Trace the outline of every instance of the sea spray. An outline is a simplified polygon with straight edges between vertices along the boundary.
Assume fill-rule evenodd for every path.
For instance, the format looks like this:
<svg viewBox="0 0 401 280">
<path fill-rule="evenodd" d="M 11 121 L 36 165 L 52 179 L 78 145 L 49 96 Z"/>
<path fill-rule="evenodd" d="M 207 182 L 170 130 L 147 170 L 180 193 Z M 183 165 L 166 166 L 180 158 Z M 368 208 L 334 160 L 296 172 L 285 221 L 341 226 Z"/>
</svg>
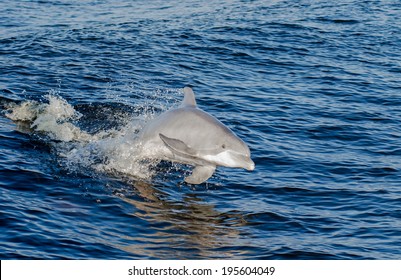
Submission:
<svg viewBox="0 0 401 280">
<path fill-rule="evenodd" d="M 154 168 L 158 161 L 144 160 L 140 153 L 141 145 L 137 138 L 139 133 L 147 121 L 153 118 L 157 113 L 174 105 L 176 100 L 174 95 L 163 99 L 159 107 L 153 106 L 163 95 L 162 90 L 157 90 L 147 96 L 147 102 L 136 110 L 125 112 L 120 120 L 120 125 L 111 128 L 106 124 L 111 118 L 114 122 L 113 107 L 100 117 L 92 116 L 94 110 L 86 110 L 84 115 L 76 110 L 68 101 L 52 91 L 44 97 L 44 102 L 30 100 L 19 103 L 9 104 L 6 116 L 17 123 L 22 122 L 28 125 L 30 129 L 34 134 L 43 136 L 44 144 L 52 145 L 52 150 L 57 156 L 58 164 L 71 173 L 78 173 L 99 172 L 118 176 L 122 175 L 147 180 L 155 175 Z M 90 127 L 82 128 L 81 120 L 86 118 L 93 119 Z M 99 129 L 94 133 L 89 133 L 92 127 L 103 126 L 108 128 Z"/>
<path fill-rule="evenodd" d="M 31 127 L 34 131 L 43 133 L 50 137 L 53 140 L 68 142 L 69 141 L 86 141 L 90 139 L 90 135 L 72 123 L 82 117 L 66 100 L 53 94 L 49 94 L 44 97 L 48 103 L 43 103 L 36 101 L 25 101 L 20 104 L 14 104 L 9 107 L 9 112 L 5 115 L 9 118 L 15 121 L 20 121 L 29 122 Z"/>
</svg>

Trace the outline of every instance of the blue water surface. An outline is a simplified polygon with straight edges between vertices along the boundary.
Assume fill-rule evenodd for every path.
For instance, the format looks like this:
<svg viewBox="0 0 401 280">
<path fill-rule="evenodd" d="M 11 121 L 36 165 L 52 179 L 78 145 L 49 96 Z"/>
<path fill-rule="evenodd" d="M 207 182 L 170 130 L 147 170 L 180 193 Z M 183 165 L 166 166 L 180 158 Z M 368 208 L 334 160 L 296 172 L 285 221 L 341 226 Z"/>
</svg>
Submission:
<svg viewBox="0 0 401 280">
<path fill-rule="evenodd" d="M 278 1 L 212 0 L 158 1 L 64 0 L 50 1 L 17 0 L 2 1 L 0 11 L 0 97 L 3 110 L 0 117 L 0 259 L 368 259 L 399 259 L 401 255 L 401 39 L 401 3 L 397 1 Z M 144 182 L 128 176 L 98 172 L 91 166 L 75 169 L 57 152 L 58 142 L 20 129 L 19 125 L 6 117 L 8 103 L 29 100 L 43 101 L 45 95 L 53 91 L 74 106 L 82 115 L 81 127 L 93 132 L 125 125 L 124 115 L 149 107 L 157 113 L 163 109 L 166 100 L 175 105 L 181 100 L 181 87 L 193 86 L 199 107 L 221 120 L 249 145 L 257 168 L 252 172 L 238 169 L 220 168 L 208 182 L 197 186 L 187 185 L 182 181 L 188 167 L 162 164 L 153 180 Z"/>
</svg>

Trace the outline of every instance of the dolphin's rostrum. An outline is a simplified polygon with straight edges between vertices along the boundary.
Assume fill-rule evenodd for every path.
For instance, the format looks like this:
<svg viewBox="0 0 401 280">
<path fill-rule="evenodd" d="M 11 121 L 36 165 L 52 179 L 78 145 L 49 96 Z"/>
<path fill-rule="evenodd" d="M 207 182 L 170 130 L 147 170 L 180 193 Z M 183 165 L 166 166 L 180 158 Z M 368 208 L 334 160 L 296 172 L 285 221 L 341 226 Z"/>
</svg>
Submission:
<svg viewBox="0 0 401 280">
<path fill-rule="evenodd" d="M 192 184 L 199 184 L 204 182 L 212 176 L 217 166 L 223 166 L 253 170 L 255 166 L 250 157 L 250 151 L 247 145 L 228 128 L 215 118 L 197 107 L 194 93 L 190 87 L 184 87 L 184 99 L 180 107 L 166 111 L 146 125 L 141 134 L 140 140 L 143 146 L 143 151 L 146 157 L 156 159 L 167 160 L 195 166 L 191 175 L 185 178 L 186 182 Z"/>
</svg>

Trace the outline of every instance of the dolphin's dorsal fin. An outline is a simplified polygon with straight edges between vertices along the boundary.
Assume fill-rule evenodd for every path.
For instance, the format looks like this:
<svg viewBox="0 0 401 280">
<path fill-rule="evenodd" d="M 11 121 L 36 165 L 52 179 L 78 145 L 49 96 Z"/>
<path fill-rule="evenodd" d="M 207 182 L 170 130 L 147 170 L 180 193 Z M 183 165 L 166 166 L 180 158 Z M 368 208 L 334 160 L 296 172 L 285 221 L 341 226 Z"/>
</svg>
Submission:
<svg viewBox="0 0 401 280">
<path fill-rule="evenodd" d="M 193 91 L 190 87 L 186 87 L 183 89 L 184 93 L 184 99 L 181 105 L 181 107 L 192 106 L 192 107 L 196 107 L 197 104 L 196 103 L 195 96 Z"/>
</svg>

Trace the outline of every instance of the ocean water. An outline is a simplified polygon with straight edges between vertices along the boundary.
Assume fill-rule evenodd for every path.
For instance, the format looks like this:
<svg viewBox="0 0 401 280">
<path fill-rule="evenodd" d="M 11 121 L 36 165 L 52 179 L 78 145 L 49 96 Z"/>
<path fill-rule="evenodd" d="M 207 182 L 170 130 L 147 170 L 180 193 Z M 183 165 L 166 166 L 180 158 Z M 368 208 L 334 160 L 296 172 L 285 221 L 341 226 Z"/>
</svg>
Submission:
<svg viewBox="0 0 401 280">
<path fill-rule="evenodd" d="M 1 2 L 0 14 L 0 259 L 391 259 L 401 259 L 401 66 L 401 3 L 397 1 L 219 1 L 156 1 L 66 0 L 50 1 L 17 0 Z M 182 87 L 193 86 L 199 107 L 219 119 L 249 145 L 256 168 L 252 171 L 219 167 L 213 177 L 201 185 L 187 185 L 183 179 L 192 169 L 188 166 L 163 162 L 155 166 L 134 164 L 135 148 L 126 140 L 140 131 L 144 124 L 162 112 L 178 105 L 182 98 Z"/>
</svg>

